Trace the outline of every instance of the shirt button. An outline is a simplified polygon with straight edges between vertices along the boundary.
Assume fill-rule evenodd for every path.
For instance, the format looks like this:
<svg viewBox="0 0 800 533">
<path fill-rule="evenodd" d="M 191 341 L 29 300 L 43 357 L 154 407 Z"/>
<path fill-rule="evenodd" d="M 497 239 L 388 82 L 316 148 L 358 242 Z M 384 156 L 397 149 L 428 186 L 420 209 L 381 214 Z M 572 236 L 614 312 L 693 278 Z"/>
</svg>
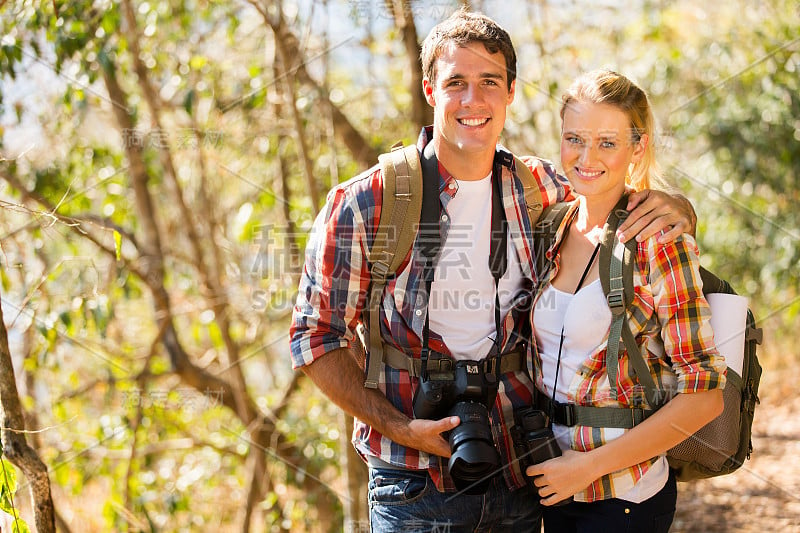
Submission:
<svg viewBox="0 0 800 533">
<path fill-rule="evenodd" d="M 630 514 L 630 508 L 625 508 L 624 512 L 626 513 L 624 514 Z"/>
<path fill-rule="evenodd" d="M 441 216 L 441 221 L 446 222 L 448 221 L 448 216 L 446 214 Z"/>
<path fill-rule="evenodd" d="M 417 316 L 421 316 L 422 315 L 422 311 L 421 309 L 417 309 L 415 312 L 416 317 Z"/>
<path fill-rule="evenodd" d="M 456 188 L 456 185 L 454 183 L 450 183 L 448 187 L 450 190 L 451 188 L 451 190 Z"/>
</svg>

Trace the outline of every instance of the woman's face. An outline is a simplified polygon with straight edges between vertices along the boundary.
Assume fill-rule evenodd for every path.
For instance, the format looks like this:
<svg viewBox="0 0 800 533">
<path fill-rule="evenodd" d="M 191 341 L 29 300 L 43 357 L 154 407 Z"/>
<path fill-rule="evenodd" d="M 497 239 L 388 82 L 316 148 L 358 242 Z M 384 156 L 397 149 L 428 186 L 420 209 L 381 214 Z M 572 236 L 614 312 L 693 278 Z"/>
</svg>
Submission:
<svg viewBox="0 0 800 533">
<path fill-rule="evenodd" d="M 618 199 L 625 189 L 626 176 L 632 163 L 638 162 L 643 155 L 648 136 L 643 135 L 639 141 L 634 141 L 630 121 L 626 113 L 613 105 L 574 101 L 566 107 L 562 123 L 561 154 L 562 167 L 573 188 L 574 192 L 587 197 L 601 195 L 608 195 Z"/>
</svg>

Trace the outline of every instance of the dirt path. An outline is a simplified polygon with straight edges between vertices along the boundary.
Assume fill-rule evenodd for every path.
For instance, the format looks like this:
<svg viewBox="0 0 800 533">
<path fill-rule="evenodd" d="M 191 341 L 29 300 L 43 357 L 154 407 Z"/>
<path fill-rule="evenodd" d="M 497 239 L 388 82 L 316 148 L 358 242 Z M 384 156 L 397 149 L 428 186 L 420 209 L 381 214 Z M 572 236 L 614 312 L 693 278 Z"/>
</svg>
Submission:
<svg viewBox="0 0 800 533">
<path fill-rule="evenodd" d="M 753 431 L 754 454 L 735 474 L 713 479 L 679 484 L 678 509 L 671 533 L 700 532 L 748 532 L 771 533 L 800 532 L 800 388 L 781 384 L 775 379 L 761 384 L 762 404 L 757 408 Z"/>
</svg>

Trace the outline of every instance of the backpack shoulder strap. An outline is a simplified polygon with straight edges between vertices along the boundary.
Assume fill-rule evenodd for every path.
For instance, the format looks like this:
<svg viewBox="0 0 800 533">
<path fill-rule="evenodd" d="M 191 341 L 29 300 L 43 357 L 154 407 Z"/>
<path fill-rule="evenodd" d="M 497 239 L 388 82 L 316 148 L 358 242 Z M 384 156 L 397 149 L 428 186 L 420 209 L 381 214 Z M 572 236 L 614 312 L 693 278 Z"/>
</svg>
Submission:
<svg viewBox="0 0 800 533">
<path fill-rule="evenodd" d="M 629 214 L 625 209 L 628 195 L 624 195 L 609 215 L 604 230 L 600 251 L 599 262 L 600 278 L 603 291 L 612 314 L 612 322 L 609 334 L 606 353 L 606 365 L 612 398 L 616 399 L 618 395 L 617 379 L 618 375 L 620 338 L 623 342 L 633 371 L 640 384 L 644 387 L 647 400 L 652 409 L 656 409 L 667 400 L 660 394 L 628 324 L 627 313 L 634 296 L 633 279 L 634 262 L 636 258 L 636 242 L 633 238 L 626 243 L 620 243 L 616 230 Z"/>
<path fill-rule="evenodd" d="M 419 154 L 414 144 L 404 147 L 395 145 L 392 151 L 378 156 L 383 177 L 382 207 L 379 224 L 372 247 L 369 252 L 369 259 L 372 264 L 381 264 L 380 269 L 385 268 L 387 273 L 392 274 L 399 268 L 412 246 L 416 235 L 416 225 L 419 221 L 422 203 L 422 175 Z"/>
<path fill-rule="evenodd" d="M 534 263 L 537 283 L 536 294 L 544 286 L 551 264 L 546 255 L 555 240 L 557 231 L 571 205 L 571 202 L 561 202 L 551 205 L 543 210 L 537 221 L 533 222 L 533 251 L 535 259 Z"/>
<path fill-rule="evenodd" d="M 380 155 L 379 159 L 383 180 L 382 203 L 379 223 L 372 246 L 369 251 L 371 286 L 367 302 L 369 330 L 367 373 L 365 388 L 377 388 L 383 359 L 383 344 L 380 334 L 380 301 L 388 279 L 396 272 L 412 248 L 421 211 L 422 201 L 422 174 L 419 153 L 413 144 L 408 146 L 394 145 L 391 152 Z"/>
</svg>

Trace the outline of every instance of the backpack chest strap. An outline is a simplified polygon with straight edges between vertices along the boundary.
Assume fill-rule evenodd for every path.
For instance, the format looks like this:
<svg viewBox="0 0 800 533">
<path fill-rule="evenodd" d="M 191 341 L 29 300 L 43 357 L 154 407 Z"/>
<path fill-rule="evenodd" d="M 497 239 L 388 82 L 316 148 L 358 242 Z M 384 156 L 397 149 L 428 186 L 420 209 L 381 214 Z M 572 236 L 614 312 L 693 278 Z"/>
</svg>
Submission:
<svg viewBox="0 0 800 533">
<path fill-rule="evenodd" d="M 554 423 L 567 426 L 579 426 L 630 429 L 642 422 L 655 412 L 649 409 L 635 408 L 602 407 L 584 406 L 558 402 L 537 391 L 537 397 L 536 402 L 538 407 L 547 413 L 552 413 Z"/>
<path fill-rule="evenodd" d="M 524 344 L 498 356 L 488 358 L 484 360 L 484 371 L 488 373 L 496 373 L 498 363 L 500 374 L 518 371 L 527 371 L 527 348 Z M 420 377 L 422 372 L 422 360 L 410 356 L 393 346 L 384 344 L 383 351 L 385 364 L 395 369 L 407 371 L 411 377 Z M 447 357 L 439 359 L 427 359 L 427 371 L 432 372 L 451 369 L 456 361 L 451 358 Z"/>
</svg>

